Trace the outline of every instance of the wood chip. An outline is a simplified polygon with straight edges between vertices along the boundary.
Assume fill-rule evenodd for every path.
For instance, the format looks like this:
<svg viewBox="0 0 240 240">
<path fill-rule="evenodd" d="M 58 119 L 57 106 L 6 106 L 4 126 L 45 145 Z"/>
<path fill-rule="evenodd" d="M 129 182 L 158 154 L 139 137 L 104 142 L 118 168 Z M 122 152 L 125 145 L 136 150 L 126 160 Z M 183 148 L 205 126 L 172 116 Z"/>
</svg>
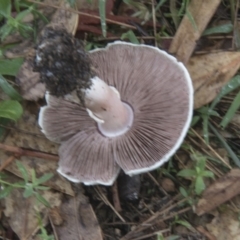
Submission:
<svg viewBox="0 0 240 240">
<path fill-rule="evenodd" d="M 187 63 L 196 45 L 198 39 L 200 38 L 208 23 L 212 17 L 221 1 L 222 0 L 200 0 L 202 1 L 196 0 L 192 0 L 189 5 L 187 12 L 184 17 L 170 46 L 169 52 L 175 55 L 179 61 L 182 61 L 183 63 Z"/>
<path fill-rule="evenodd" d="M 202 197 L 199 201 L 197 205 L 195 210 L 196 214 L 200 216 L 201 215 L 205 213 L 207 213 L 216 208 L 223 203 L 231 199 L 235 196 L 239 194 L 240 194 L 240 169 L 232 169 L 231 171 L 221 178 L 216 181 L 204 191 Z"/>
</svg>

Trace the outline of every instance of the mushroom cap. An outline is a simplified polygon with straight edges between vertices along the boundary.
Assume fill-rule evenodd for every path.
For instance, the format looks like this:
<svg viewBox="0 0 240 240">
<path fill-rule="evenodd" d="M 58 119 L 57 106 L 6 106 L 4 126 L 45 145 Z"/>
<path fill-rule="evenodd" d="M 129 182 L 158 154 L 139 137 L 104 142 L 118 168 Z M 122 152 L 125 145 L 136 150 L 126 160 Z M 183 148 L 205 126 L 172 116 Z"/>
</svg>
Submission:
<svg viewBox="0 0 240 240">
<path fill-rule="evenodd" d="M 90 57 L 97 76 L 105 81 L 108 85 L 113 86 L 119 91 L 122 100 L 132 107 L 134 114 L 134 119 L 131 129 L 123 135 L 112 138 L 105 137 L 99 132 L 96 124 L 88 115 L 85 109 L 79 104 L 69 102 L 61 98 L 57 98 L 47 94 L 46 97 L 48 105 L 40 110 L 39 123 L 43 131 L 48 138 L 62 143 L 59 152 L 60 159 L 58 171 L 71 181 L 84 183 L 89 185 L 98 184 L 111 185 L 117 176 L 121 167 L 127 175 L 138 174 L 155 169 L 164 164 L 176 151 L 180 146 L 188 130 L 191 121 L 193 108 L 193 91 L 192 82 L 188 72 L 182 63 L 178 62 L 176 58 L 155 47 L 143 45 L 137 45 L 118 41 L 107 45 L 105 49 L 97 49 L 90 52 Z"/>
</svg>

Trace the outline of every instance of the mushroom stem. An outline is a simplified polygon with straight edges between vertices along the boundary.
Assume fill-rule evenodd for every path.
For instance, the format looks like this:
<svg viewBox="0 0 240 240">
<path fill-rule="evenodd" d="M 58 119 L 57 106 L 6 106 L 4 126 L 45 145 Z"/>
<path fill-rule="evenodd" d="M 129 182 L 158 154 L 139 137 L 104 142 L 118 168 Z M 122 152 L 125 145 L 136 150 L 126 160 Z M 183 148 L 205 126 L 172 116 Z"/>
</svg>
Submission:
<svg viewBox="0 0 240 240">
<path fill-rule="evenodd" d="M 99 131 L 106 137 L 115 137 L 123 134 L 127 132 L 130 128 L 132 124 L 133 120 L 133 111 L 131 107 L 127 104 L 121 101 L 119 92 L 113 87 L 107 85 L 104 81 L 97 77 L 91 79 L 92 84 L 90 88 L 83 90 L 85 95 L 85 103 L 86 109 L 89 114 L 89 116 L 93 118 L 98 124 Z"/>
</svg>

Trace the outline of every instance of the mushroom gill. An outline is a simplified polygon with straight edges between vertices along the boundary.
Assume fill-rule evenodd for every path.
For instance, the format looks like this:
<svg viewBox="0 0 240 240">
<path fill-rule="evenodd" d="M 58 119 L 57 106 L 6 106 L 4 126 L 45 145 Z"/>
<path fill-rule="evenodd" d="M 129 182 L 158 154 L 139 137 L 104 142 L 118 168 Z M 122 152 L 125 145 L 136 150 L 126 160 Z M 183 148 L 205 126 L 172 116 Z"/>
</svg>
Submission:
<svg viewBox="0 0 240 240">
<path fill-rule="evenodd" d="M 56 96 L 46 93 L 47 105 L 40 110 L 39 123 L 45 135 L 51 140 L 60 142 L 59 155 L 60 159 L 58 172 L 72 181 L 88 184 L 98 184 L 111 185 L 117 176 L 121 167 L 126 174 L 132 175 L 156 169 L 168 160 L 180 146 L 188 130 L 192 116 L 193 102 L 193 90 L 191 80 L 186 68 L 173 57 L 155 47 L 119 42 L 113 42 L 103 49 L 97 49 L 90 52 L 89 57 L 95 76 L 113 88 L 112 96 L 117 99 L 113 101 L 111 97 L 104 100 L 107 105 L 111 105 L 113 110 L 121 119 L 122 115 L 119 105 L 113 103 L 117 100 L 130 107 L 128 123 L 128 129 L 120 134 L 107 136 L 101 131 L 102 115 L 86 112 L 87 105 L 80 102 L 70 102 L 62 96 Z M 86 102 L 86 90 L 80 89 L 84 94 Z M 120 101 L 116 98 L 119 91 Z M 98 90 L 95 96 L 99 97 Z M 112 120 L 106 126 L 111 125 Z M 95 115 L 90 119 L 91 114 Z M 97 124 L 93 119 L 98 120 Z"/>
</svg>

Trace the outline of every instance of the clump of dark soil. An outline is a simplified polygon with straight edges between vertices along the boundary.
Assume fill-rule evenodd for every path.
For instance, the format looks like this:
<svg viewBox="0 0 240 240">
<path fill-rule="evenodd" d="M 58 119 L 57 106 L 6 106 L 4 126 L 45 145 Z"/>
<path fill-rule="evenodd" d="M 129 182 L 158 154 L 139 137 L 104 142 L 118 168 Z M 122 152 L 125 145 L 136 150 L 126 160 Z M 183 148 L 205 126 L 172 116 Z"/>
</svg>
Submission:
<svg viewBox="0 0 240 240">
<path fill-rule="evenodd" d="M 35 63 L 35 71 L 40 72 L 41 81 L 45 83 L 48 91 L 53 95 L 58 97 L 63 96 L 71 92 L 75 89 L 79 91 L 82 88 L 87 88 L 91 85 L 90 79 L 94 74 L 91 68 L 91 64 L 90 59 L 87 53 L 84 49 L 84 45 L 82 41 L 73 37 L 73 36 L 62 29 L 47 28 L 42 35 L 39 40 L 37 47 Z"/>
</svg>

